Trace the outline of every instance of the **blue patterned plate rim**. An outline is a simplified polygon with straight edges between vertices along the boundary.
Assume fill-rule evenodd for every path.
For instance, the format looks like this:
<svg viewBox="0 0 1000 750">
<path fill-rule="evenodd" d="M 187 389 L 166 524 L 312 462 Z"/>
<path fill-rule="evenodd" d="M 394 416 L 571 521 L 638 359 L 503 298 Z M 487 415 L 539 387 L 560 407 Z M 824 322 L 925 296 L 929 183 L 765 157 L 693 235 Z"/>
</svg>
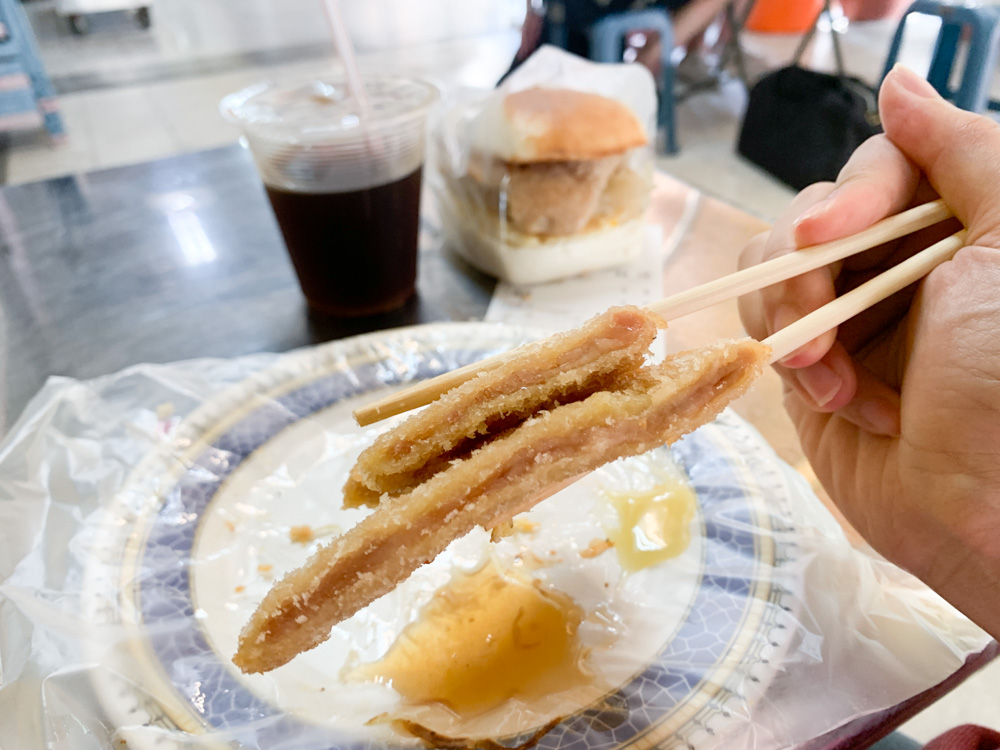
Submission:
<svg viewBox="0 0 1000 750">
<path fill-rule="evenodd" d="M 234 677 L 223 656 L 213 652 L 195 616 L 185 564 L 199 524 L 176 525 L 172 515 L 180 511 L 198 520 L 222 484 L 255 450 L 299 420 L 341 402 L 387 386 L 429 377 L 536 337 L 538 332 L 492 324 L 471 323 L 422 326 L 357 337 L 290 354 L 277 366 L 248 379 L 193 414 L 172 447 L 187 456 L 185 467 L 166 475 L 159 466 L 158 506 L 144 516 L 145 529 L 121 570 L 126 612 L 131 611 L 145 636 L 146 655 L 180 698 L 161 708 L 177 727 L 197 735 L 215 730 L 232 733 L 249 724 L 257 726 L 255 741 L 261 746 L 297 734 L 305 738 L 301 747 L 362 748 L 363 742 L 343 743 L 258 697 Z M 648 668 L 596 706 L 576 712 L 543 737 L 538 747 L 580 750 L 611 750 L 639 742 L 666 745 L 684 736 L 684 727 L 704 725 L 727 700 L 741 697 L 717 669 L 693 674 L 683 655 L 698 649 L 731 672 L 759 667 L 786 605 L 777 603 L 784 593 L 769 582 L 765 571 L 778 561 L 770 534 L 767 504 L 783 487 L 780 470 L 760 454 L 760 438 L 736 417 L 730 414 L 674 445 L 673 456 L 688 473 L 698 494 L 706 546 L 705 568 L 690 614 Z M 191 637 L 183 642 L 157 636 L 159 621 L 177 617 L 177 601 L 191 622 Z M 194 670 L 184 685 L 168 678 L 166 667 L 180 659 Z M 752 473 L 757 483 L 756 491 L 718 493 L 728 476 L 734 488 L 744 486 Z M 225 453 L 226 466 L 214 465 L 210 476 L 198 468 Z M 608 706 L 614 706 L 618 717 L 608 722 Z"/>
</svg>

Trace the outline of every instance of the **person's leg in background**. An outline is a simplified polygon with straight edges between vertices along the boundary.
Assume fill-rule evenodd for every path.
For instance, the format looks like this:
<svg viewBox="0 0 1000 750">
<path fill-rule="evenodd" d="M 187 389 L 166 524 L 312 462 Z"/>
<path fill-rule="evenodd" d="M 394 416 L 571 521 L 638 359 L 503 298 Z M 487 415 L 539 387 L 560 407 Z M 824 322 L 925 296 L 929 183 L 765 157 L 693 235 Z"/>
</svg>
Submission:
<svg viewBox="0 0 1000 750">
<path fill-rule="evenodd" d="M 694 42 L 700 40 L 703 34 L 723 11 L 729 0 L 688 0 L 680 2 L 670 2 L 666 4 L 672 13 L 672 22 L 676 46 L 688 50 Z"/>
<path fill-rule="evenodd" d="M 676 47 L 688 52 L 698 47 L 697 42 L 723 10 L 729 0 L 658 0 L 652 3 L 632 0 L 610 0 L 604 3 L 593 0 L 527 0 L 521 43 L 510 68 L 501 78 L 501 82 L 542 44 L 557 42 L 569 51 L 584 57 L 589 57 L 589 28 L 604 15 L 652 6 L 661 7 L 671 13 Z M 625 60 L 642 63 L 657 77 L 660 71 L 661 47 L 658 36 L 637 30 L 633 43 L 627 44 Z M 557 26 L 563 39 L 554 39 L 554 30 Z"/>
<path fill-rule="evenodd" d="M 709 66 L 701 59 L 702 47 L 702 40 L 706 31 L 721 14 L 730 0 L 664 0 L 653 4 L 667 10 L 671 15 L 674 38 L 674 48 L 673 53 L 682 58 L 681 63 L 688 69 L 694 69 L 695 73 L 686 77 L 700 80 L 709 76 Z M 662 46 L 657 35 L 640 35 L 643 45 L 634 47 L 633 59 L 643 64 L 658 77 L 660 72 Z M 679 65 L 678 72 L 683 72 Z"/>
</svg>

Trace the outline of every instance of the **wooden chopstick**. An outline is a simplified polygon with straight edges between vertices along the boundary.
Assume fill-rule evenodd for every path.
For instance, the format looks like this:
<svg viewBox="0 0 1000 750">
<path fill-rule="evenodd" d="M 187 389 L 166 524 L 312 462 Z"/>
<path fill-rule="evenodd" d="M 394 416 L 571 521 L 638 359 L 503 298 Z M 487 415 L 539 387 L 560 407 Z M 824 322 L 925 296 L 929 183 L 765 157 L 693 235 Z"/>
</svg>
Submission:
<svg viewBox="0 0 1000 750">
<path fill-rule="evenodd" d="M 672 320 L 722 302 L 766 287 L 827 265 L 930 226 L 953 216 L 950 210 L 940 199 L 913 208 L 883 220 L 855 235 L 802 249 L 745 269 L 663 299 L 648 307 L 666 320 Z"/>
<path fill-rule="evenodd" d="M 962 230 L 929 247 L 768 337 L 763 342 L 772 348 L 770 363 L 779 361 L 819 336 L 927 275 L 931 270 L 946 260 L 950 260 L 965 243 L 967 232 Z"/>
<path fill-rule="evenodd" d="M 803 249 L 737 272 L 659 301 L 648 308 L 668 321 L 793 277 L 826 265 L 930 226 L 953 215 L 943 201 L 937 200 L 913 208 L 883 220 L 855 235 Z M 427 404 L 446 392 L 481 373 L 499 365 L 507 354 L 499 354 L 421 382 L 354 410 L 355 421 L 362 427 Z"/>
<path fill-rule="evenodd" d="M 453 370 L 415 384 L 400 391 L 358 408 L 352 413 L 358 426 L 366 426 L 390 417 L 424 406 L 451 389 L 500 364 L 505 353 L 501 353 Z"/>
</svg>

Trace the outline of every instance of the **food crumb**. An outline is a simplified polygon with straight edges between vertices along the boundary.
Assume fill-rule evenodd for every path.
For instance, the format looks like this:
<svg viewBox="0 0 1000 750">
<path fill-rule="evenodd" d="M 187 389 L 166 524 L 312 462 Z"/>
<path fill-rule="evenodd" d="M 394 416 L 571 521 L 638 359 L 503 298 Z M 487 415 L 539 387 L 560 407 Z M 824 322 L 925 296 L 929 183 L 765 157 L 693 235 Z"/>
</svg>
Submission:
<svg viewBox="0 0 1000 750">
<path fill-rule="evenodd" d="M 610 540 L 606 539 L 593 539 L 587 547 L 579 552 L 580 556 L 584 558 L 595 558 L 614 546 Z"/>
<path fill-rule="evenodd" d="M 227 520 L 225 521 L 225 525 L 231 533 L 236 531 L 236 524 L 231 520 Z"/>
<path fill-rule="evenodd" d="M 521 533 L 532 533 L 538 529 L 539 525 L 538 523 L 522 518 L 516 518 L 514 521 L 514 531 Z"/>
<path fill-rule="evenodd" d="M 245 590 L 245 586 L 241 585 L 237 585 L 234 590 L 236 593 L 240 593 L 244 591 Z"/>
<path fill-rule="evenodd" d="M 512 535 L 514 532 L 514 525 L 512 521 L 509 520 L 498 524 L 491 529 L 491 542 L 495 543 L 499 541 L 503 538 Z"/>
<path fill-rule="evenodd" d="M 298 526 L 292 526 L 289 531 L 289 538 L 294 543 L 299 543 L 303 544 L 311 542 L 314 538 L 314 534 L 311 526 L 307 525 L 302 525 Z"/>
<path fill-rule="evenodd" d="M 274 567 L 270 564 L 259 564 L 257 567 L 258 572 L 265 573 L 270 572 Z"/>
<path fill-rule="evenodd" d="M 525 566 L 528 569 L 535 569 L 544 567 L 548 564 L 547 561 L 532 551 L 525 551 L 516 555 L 514 559 L 517 564 Z"/>
</svg>

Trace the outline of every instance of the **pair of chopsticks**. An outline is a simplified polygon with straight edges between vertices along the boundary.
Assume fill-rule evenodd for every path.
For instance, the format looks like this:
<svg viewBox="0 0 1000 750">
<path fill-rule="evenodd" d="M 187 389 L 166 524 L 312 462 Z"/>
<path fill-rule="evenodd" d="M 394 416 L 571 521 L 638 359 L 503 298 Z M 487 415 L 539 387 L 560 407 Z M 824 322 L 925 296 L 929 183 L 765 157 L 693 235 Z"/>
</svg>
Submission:
<svg viewBox="0 0 1000 750">
<path fill-rule="evenodd" d="M 941 199 L 913 208 L 884 220 L 855 235 L 803 249 L 737 272 L 656 302 L 647 308 L 668 321 L 763 288 L 835 262 L 943 221 L 953 215 Z M 952 257 L 964 245 L 966 234 L 964 229 L 938 242 L 763 340 L 772 350 L 771 363 L 779 361 L 814 339 L 925 276 L 936 266 Z M 449 390 L 501 363 L 505 355 L 500 354 L 427 380 L 360 408 L 353 413 L 357 423 L 364 426 L 427 404 Z"/>
</svg>

